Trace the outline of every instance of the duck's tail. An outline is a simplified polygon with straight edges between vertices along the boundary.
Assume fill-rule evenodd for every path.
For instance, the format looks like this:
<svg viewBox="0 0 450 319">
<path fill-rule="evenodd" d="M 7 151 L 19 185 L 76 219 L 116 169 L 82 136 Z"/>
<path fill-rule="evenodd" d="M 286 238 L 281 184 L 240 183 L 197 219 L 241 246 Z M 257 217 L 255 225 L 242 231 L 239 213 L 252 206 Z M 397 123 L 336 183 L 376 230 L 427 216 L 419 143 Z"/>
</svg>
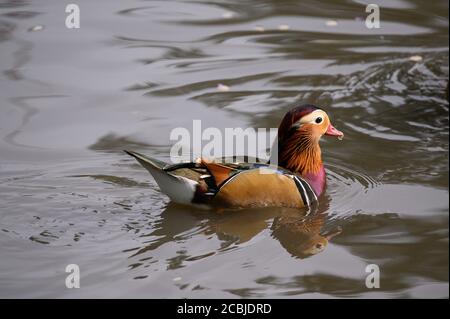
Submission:
<svg viewBox="0 0 450 319">
<path fill-rule="evenodd" d="M 169 196 L 173 202 L 184 204 L 191 204 L 195 194 L 198 183 L 182 176 L 176 176 L 164 170 L 164 168 L 168 166 L 167 163 L 151 158 L 135 152 L 124 150 L 124 152 L 133 157 L 145 168 L 147 169 L 154 178 L 162 192 Z"/>
</svg>

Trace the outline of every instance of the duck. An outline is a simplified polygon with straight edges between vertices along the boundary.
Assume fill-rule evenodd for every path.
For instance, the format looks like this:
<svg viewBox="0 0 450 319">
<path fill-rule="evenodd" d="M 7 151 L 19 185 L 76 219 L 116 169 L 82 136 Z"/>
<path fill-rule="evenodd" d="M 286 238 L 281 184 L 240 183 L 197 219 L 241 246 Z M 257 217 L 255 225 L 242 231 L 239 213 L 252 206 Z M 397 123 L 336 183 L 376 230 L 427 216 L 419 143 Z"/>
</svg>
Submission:
<svg viewBox="0 0 450 319">
<path fill-rule="evenodd" d="M 310 104 L 302 104 L 291 109 L 284 115 L 278 128 L 277 141 L 278 158 L 277 165 L 270 162 L 257 161 L 253 162 L 224 162 L 201 157 L 192 162 L 170 164 L 134 151 L 124 150 L 124 152 L 133 157 L 152 175 L 160 189 L 164 193 L 175 203 L 210 208 L 231 209 L 265 207 L 276 207 L 301 208 L 308 207 L 315 203 L 324 191 L 326 184 L 326 173 L 322 160 L 321 149 L 319 143 L 322 136 L 329 136 L 336 137 L 341 140 L 345 135 L 333 126 L 327 113 L 323 108 Z"/>
</svg>

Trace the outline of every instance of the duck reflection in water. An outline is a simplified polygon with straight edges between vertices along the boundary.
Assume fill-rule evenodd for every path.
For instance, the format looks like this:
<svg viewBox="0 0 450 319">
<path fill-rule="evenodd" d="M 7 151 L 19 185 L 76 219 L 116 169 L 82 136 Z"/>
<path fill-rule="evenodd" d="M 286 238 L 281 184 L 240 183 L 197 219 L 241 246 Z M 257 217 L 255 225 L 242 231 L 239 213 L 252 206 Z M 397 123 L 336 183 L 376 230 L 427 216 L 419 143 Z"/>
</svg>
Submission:
<svg viewBox="0 0 450 319">
<path fill-rule="evenodd" d="M 302 218 L 291 216 L 279 216 L 275 218 L 271 228 L 272 230 L 272 236 L 277 239 L 284 248 L 293 256 L 300 258 L 306 258 L 321 252 L 326 248 L 330 239 L 341 233 L 341 226 L 327 231 L 324 228 L 327 215 L 325 212 L 316 212 Z"/>
<path fill-rule="evenodd" d="M 324 251 L 330 239 L 339 234 L 342 229 L 338 226 L 333 226 L 331 222 L 327 222 L 328 218 L 329 198 L 325 193 L 320 200 L 320 204 L 311 206 L 307 209 L 277 208 L 249 209 L 234 211 L 200 211 L 193 208 L 170 203 L 161 214 L 159 220 L 151 224 L 152 232 L 140 236 L 144 238 L 156 238 L 136 251 L 131 257 L 151 252 L 166 243 L 187 239 L 192 235 L 202 233 L 208 237 L 214 235 L 224 243 L 220 246 L 220 251 L 234 244 L 241 244 L 247 242 L 266 229 L 270 229 L 271 237 L 279 241 L 282 247 L 294 257 L 303 259 Z M 187 261 L 196 257 L 185 256 Z"/>
</svg>

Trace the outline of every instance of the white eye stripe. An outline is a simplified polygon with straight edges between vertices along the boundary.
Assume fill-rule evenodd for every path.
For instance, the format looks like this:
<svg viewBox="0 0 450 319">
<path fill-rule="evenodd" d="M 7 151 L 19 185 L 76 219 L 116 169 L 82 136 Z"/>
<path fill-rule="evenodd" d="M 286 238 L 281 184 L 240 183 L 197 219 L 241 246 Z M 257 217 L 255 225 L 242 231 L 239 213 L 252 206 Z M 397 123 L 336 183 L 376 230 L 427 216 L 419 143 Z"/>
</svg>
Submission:
<svg viewBox="0 0 450 319">
<path fill-rule="evenodd" d="M 322 124 L 324 120 L 323 116 L 319 116 L 315 118 L 308 122 L 310 124 L 314 124 L 319 125 L 317 124 Z"/>
<path fill-rule="evenodd" d="M 327 116 L 325 112 L 322 110 L 316 110 L 303 117 L 299 122 L 300 126 L 302 124 L 321 124 L 325 121 Z M 316 121 L 318 118 L 322 118 L 321 119 L 320 123 L 316 123 Z"/>
</svg>

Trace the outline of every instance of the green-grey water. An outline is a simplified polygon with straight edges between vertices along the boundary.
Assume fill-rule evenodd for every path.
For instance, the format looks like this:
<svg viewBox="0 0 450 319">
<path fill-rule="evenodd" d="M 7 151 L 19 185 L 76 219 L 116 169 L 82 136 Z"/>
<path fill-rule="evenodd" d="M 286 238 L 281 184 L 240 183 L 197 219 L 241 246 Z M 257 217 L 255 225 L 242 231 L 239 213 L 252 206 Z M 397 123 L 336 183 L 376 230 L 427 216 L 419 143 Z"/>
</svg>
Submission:
<svg viewBox="0 0 450 319">
<path fill-rule="evenodd" d="M 240 1 L 77 1 L 81 11 L 81 29 L 66 29 L 65 3 L 58 1 L 0 0 L 0 297 L 9 298 L 215 298 L 268 297 L 281 298 L 336 297 L 377 298 L 448 298 L 449 161 L 448 156 L 448 1 L 423 1 L 415 0 L 373 1 L 381 7 L 381 29 L 368 29 L 365 25 L 365 1 L 290 1 L 286 0 Z M 151 176 L 121 149 L 131 149 L 168 161 L 173 127 L 192 127 L 192 120 L 201 119 L 204 127 L 276 128 L 284 113 L 298 101 L 324 106 L 336 127 L 345 132 L 345 140 L 322 139 L 322 152 L 328 174 L 326 192 L 306 220 L 302 211 L 263 209 L 222 214 L 174 205 L 160 191 Z M 305 241 L 341 229 L 321 252 L 305 257 Z M 78 264 L 81 272 L 80 289 L 68 289 L 65 285 L 67 264 Z M 377 264 L 381 271 L 380 289 L 365 287 L 366 265 Z M 300 228 L 313 224 L 311 233 L 291 232 L 289 227 Z M 219 84 L 227 85 L 230 90 L 217 90 Z"/>
</svg>

